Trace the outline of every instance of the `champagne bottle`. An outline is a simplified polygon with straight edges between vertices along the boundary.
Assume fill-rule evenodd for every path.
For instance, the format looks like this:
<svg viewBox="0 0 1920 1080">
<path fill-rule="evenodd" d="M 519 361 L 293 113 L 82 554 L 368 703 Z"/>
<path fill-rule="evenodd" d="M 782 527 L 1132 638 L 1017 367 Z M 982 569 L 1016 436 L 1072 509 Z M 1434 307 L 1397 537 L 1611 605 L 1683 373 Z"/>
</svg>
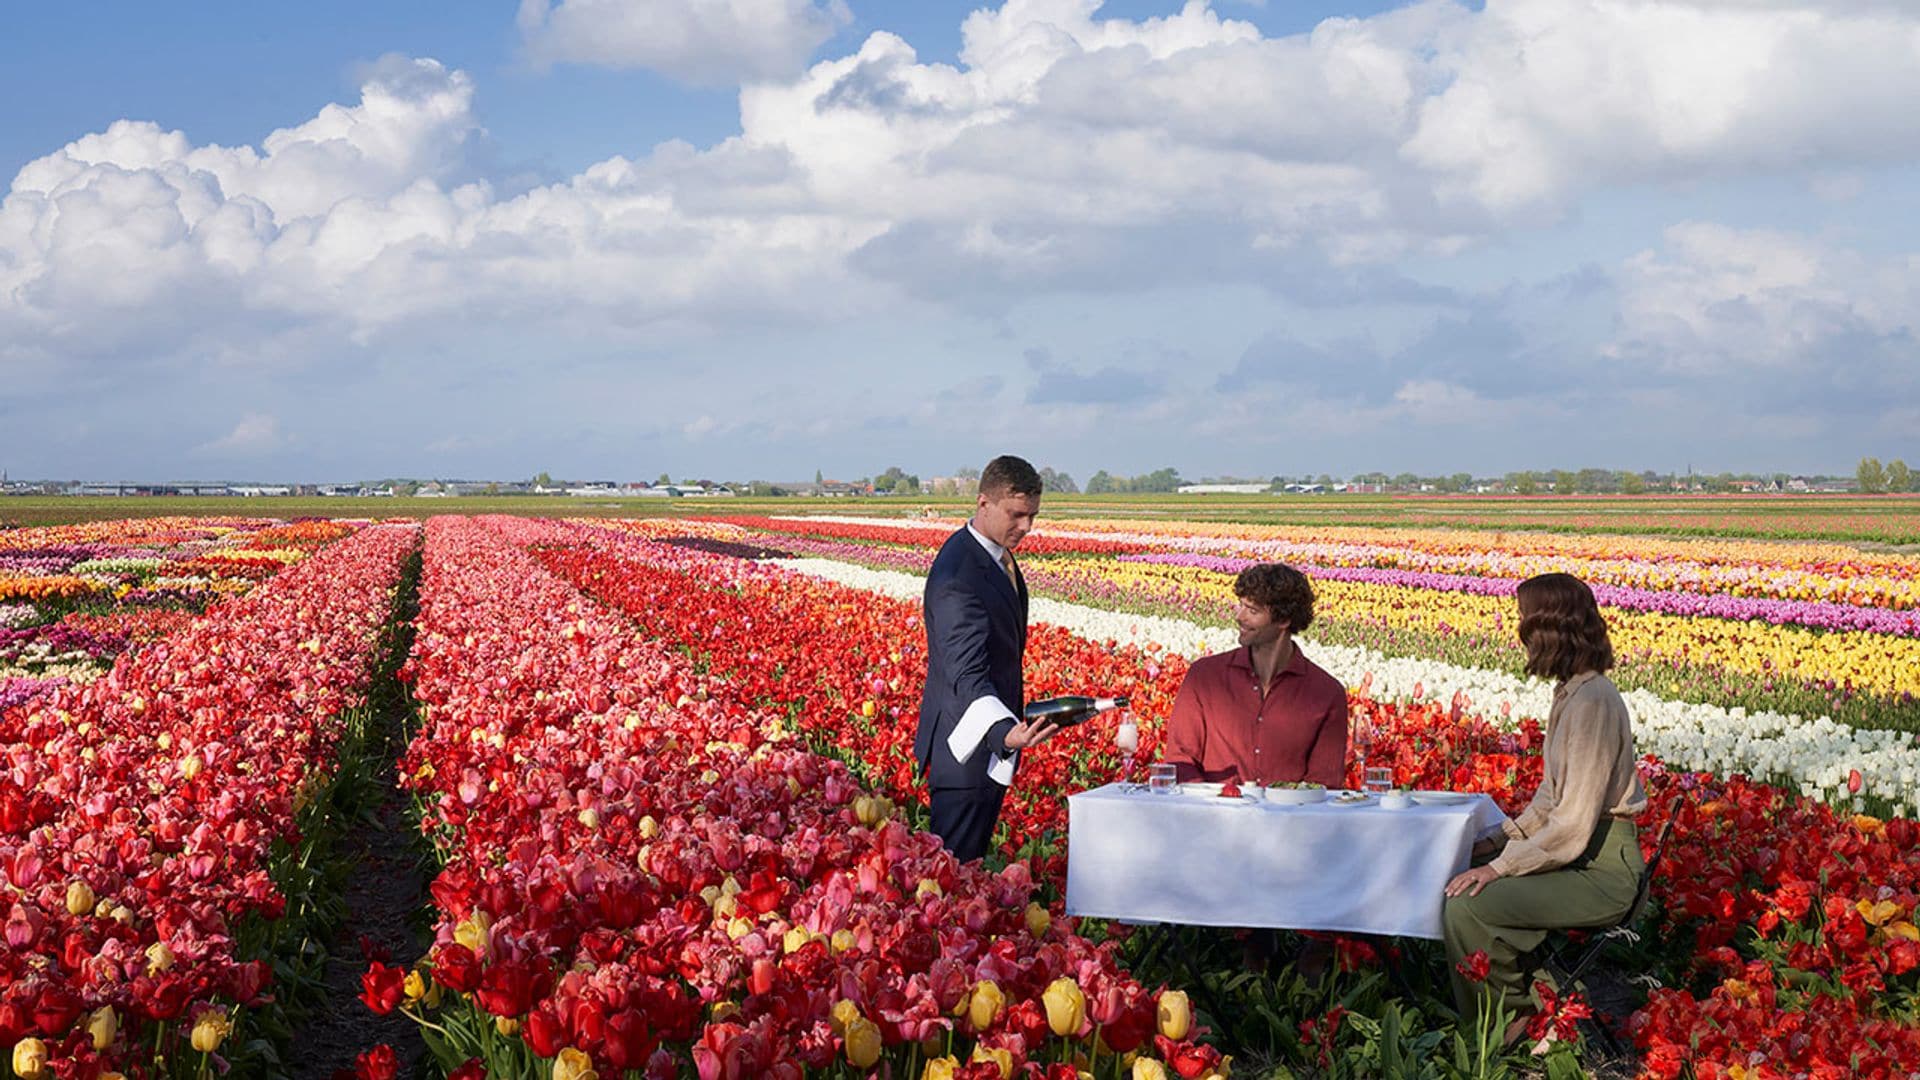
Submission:
<svg viewBox="0 0 1920 1080">
<path fill-rule="evenodd" d="M 1128 706 L 1129 700 L 1125 696 L 1100 698 L 1085 696 L 1063 696 L 1031 702 L 1025 707 L 1024 716 L 1027 720 L 1045 719 L 1058 726 L 1071 726 L 1079 724 L 1099 713 Z"/>
</svg>

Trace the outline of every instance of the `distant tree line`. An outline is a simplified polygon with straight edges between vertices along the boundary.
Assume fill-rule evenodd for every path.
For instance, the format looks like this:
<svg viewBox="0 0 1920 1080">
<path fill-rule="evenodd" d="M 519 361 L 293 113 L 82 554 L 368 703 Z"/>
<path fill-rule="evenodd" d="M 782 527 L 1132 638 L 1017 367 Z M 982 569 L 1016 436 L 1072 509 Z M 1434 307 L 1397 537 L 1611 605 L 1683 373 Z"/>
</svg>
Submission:
<svg viewBox="0 0 1920 1080">
<path fill-rule="evenodd" d="M 1112 475 L 1104 470 L 1097 471 L 1089 479 L 1085 490 L 1085 494 L 1131 494 L 1168 493 L 1176 491 L 1184 483 L 1175 468 L 1163 468 L 1147 474 L 1129 477 Z"/>
<path fill-rule="evenodd" d="M 1865 457 L 1860 460 L 1856 473 L 1859 492 L 1865 493 L 1902 493 L 1920 490 L 1916 485 L 1913 472 L 1902 459 L 1894 459 L 1884 464 L 1876 457 Z"/>
</svg>

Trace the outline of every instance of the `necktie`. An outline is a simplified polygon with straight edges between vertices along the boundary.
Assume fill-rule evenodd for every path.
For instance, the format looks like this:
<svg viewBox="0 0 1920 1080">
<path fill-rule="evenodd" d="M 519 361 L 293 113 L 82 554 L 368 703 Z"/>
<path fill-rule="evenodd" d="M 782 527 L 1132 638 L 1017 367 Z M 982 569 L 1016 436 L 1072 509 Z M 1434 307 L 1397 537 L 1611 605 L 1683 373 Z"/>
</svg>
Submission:
<svg viewBox="0 0 1920 1080">
<path fill-rule="evenodd" d="M 1001 563 L 1010 583 L 1017 595 L 1018 589 L 1018 578 L 1013 557 L 1011 551 L 1003 549 Z"/>
</svg>

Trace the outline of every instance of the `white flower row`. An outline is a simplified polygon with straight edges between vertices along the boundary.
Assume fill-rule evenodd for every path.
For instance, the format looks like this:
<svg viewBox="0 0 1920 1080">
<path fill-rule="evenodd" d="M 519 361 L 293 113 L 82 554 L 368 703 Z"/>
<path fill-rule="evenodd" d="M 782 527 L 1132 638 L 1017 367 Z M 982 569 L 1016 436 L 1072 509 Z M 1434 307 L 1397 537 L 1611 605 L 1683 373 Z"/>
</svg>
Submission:
<svg viewBox="0 0 1920 1080">
<path fill-rule="evenodd" d="M 1645 689 L 1622 692 L 1634 720 L 1636 746 L 1675 767 L 1724 774 L 1739 773 L 1794 789 L 1835 805 L 1848 806 L 1854 794 L 1848 790 L 1849 774 L 1857 769 L 1862 779 L 1859 794 L 1888 801 L 1897 815 L 1914 812 L 1914 786 L 1920 779 L 1920 745 L 1911 733 L 1856 729 L 1833 720 L 1665 699 Z M 1544 718 L 1551 706 L 1552 686 L 1546 681 L 1426 659 L 1391 657 L 1370 649 L 1302 640 L 1307 655 L 1348 686 L 1359 686 L 1371 676 L 1370 693 L 1382 699 L 1451 700 L 1457 692 L 1465 695 L 1469 709 L 1498 722 L 1501 704 L 1508 704 L 1511 719 Z M 1035 597 L 1029 617 L 1089 638 L 1143 646 L 1151 643 L 1188 658 L 1231 649 L 1238 643 L 1235 631 L 1170 618 L 1132 614 Z M 769 560 L 810 576 L 902 599 L 920 599 L 925 577 L 823 559 Z"/>
</svg>

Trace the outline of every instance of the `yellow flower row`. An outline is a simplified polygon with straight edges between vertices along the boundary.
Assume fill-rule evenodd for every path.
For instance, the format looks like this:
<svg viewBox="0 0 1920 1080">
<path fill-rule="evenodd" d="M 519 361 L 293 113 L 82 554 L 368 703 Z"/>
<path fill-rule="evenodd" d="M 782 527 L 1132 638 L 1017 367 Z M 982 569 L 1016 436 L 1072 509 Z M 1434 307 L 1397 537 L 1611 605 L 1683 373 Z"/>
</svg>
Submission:
<svg viewBox="0 0 1920 1080">
<path fill-rule="evenodd" d="M 1920 639 L 1851 631 L 1817 632 L 1797 627 L 1606 608 L 1611 638 L 1619 659 L 1649 663 L 1712 668 L 1759 677 L 1820 684 L 1828 682 L 1891 697 L 1920 685 Z M 1316 618 L 1443 634 L 1464 633 L 1496 639 L 1512 639 L 1516 633 L 1514 599 L 1384 585 L 1315 580 Z M 1104 561 L 1087 563 L 1120 587 L 1153 584 L 1152 594 L 1163 594 L 1168 583 L 1218 610 L 1231 601 L 1231 575 L 1202 569 Z"/>
</svg>

